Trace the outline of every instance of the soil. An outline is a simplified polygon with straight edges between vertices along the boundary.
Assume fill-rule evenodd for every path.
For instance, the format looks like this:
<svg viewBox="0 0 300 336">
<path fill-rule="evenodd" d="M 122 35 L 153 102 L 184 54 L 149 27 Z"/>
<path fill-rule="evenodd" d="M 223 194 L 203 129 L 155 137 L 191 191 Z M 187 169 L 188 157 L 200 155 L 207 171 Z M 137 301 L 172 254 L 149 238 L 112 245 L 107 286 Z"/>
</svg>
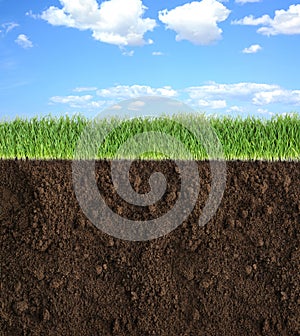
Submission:
<svg viewBox="0 0 300 336">
<path fill-rule="evenodd" d="M 71 161 L 0 160 L 0 220 L 1 230 L 0 335 L 7 335 L 183 335 L 300 335 L 300 162 L 227 161 L 227 179 L 223 198 L 217 212 L 203 228 L 197 224 L 210 190 L 210 167 L 208 161 L 197 161 L 201 185 L 195 208 L 181 225 L 167 235 L 153 240 L 136 242 L 115 238 L 101 231 L 86 218 L 77 201 L 73 187 Z M 110 174 L 111 161 L 96 161 L 96 181 L 101 193 L 112 210 L 128 219 L 145 220 L 156 218 L 168 212 L 176 202 L 180 188 L 180 176 L 173 161 L 133 161 L 130 172 L 130 181 L 137 193 L 149 192 L 149 176 L 156 171 L 162 172 L 167 180 L 167 189 L 161 200 L 152 206 L 134 206 L 121 199 L 114 188 Z"/>
</svg>

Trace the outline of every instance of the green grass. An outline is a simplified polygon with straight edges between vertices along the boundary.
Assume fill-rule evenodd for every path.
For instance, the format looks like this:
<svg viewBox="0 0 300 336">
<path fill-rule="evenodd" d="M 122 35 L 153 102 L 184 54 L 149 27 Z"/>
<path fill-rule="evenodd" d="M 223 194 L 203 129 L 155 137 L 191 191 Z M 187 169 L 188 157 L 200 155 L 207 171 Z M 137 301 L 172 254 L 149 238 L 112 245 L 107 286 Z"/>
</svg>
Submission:
<svg viewBox="0 0 300 336">
<path fill-rule="evenodd" d="M 100 124 L 96 124 L 82 116 L 56 118 L 49 116 L 40 119 L 36 118 L 27 120 L 18 118 L 12 121 L 6 121 L 0 122 L 0 157 L 4 159 L 18 158 L 41 159 L 73 159 L 78 139 L 86 126 L 97 125 L 86 142 L 87 147 L 97 138 L 97 134 L 107 131 L 112 126 L 112 131 L 106 136 L 104 142 L 97 144 L 96 153 L 93 148 L 81 157 L 98 159 L 102 158 L 113 159 L 119 158 L 134 159 L 162 159 L 166 158 L 175 159 L 187 159 L 191 158 L 196 160 L 213 159 L 221 159 L 216 155 L 209 155 L 203 145 L 209 135 L 206 131 L 207 127 L 203 128 L 202 138 L 198 138 L 190 129 L 183 126 L 185 120 L 195 125 L 204 125 L 209 123 L 221 143 L 225 160 L 232 160 L 236 159 L 247 160 L 261 159 L 266 160 L 300 160 L 300 117 L 295 114 L 274 117 L 269 120 L 263 120 L 256 118 L 207 117 L 203 114 L 191 115 L 178 114 L 171 117 L 162 116 L 158 118 L 138 118 L 122 121 L 118 119 L 103 119 Z M 144 132 L 160 132 L 174 137 L 183 145 L 183 149 L 178 148 L 175 141 L 170 141 L 167 155 L 158 147 L 154 145 L 139 155 L 132 146 L 136 141 L 127 146 L 123 146 L 123 152 L 117 153 L 121 145 L 134 136 L 140 135 Z M 185 154 L 184 149 L 189 152 L 189 157 Z M 210 144 L 213 154 L 214 144 Z"/>
</svg>

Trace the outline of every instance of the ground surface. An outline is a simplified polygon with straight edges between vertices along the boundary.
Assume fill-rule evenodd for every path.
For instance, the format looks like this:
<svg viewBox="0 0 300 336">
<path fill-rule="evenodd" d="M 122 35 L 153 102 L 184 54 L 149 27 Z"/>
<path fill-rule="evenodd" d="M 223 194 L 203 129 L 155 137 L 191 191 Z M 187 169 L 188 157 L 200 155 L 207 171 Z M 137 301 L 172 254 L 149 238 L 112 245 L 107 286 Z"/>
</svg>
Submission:
<svg viewBox="0 0 300 336">
<path fill-rule="evenodd" d="M 76 199 L 72 184 L 71 161 L 28 161 L 0 161 L 1 288 L 0 335 L 185 335 L 300 335 L 300 162 L 227 162 L 227 184 L 221 204 L 217 212 L 205 227 L 199 227 L 197 223 L 209 192 L 210 182 L 209 162 L 198 162 L 201 186 L 196 207 L 183 224 L 166 236 L 152 241 L 142 242 L 129 242 L 113 238 L 97 229 L 84 215 Z M 99 189 L 113 210 L 129 219 L 143 220 L 159 217 L 175 204 L 180 184 L 180 178 L 172 161 L 150 162 L 134 162 L 130 179 L 137 192 L 149 192 L 148 178 L 153 171 L 162 171 L 169 182 L 167 191 L 162 200 L 155 206 L 144 208 L 127 204 L 117 195 L 109 178 L 110 161 L 99 161 L 95 167 Z"/>
</svg>

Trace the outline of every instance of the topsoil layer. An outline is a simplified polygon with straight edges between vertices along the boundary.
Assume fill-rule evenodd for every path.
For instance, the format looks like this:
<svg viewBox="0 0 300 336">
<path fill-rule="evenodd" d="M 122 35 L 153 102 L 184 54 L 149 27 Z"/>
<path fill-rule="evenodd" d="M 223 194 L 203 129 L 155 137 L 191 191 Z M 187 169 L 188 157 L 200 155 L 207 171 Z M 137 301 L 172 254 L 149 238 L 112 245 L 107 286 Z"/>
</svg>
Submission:
<svg viewBox="0 0 300 336">
<path fill-rule="evenodd" d="M 300 335 L 300 186 L 300 162 L 227 162 L 227 178 L 224 196 L 216 213 L 204 228 L 197 224 L 210 190 L 211 176 L 209 162 L 197 162 L 201 185 L 196 206 L 183 223 L 168 235 L 150 241 L 136 242 L 114 238 L 96 228 L 85 216 L 78 203 L 73 189 L 71 161 L 45 161 L 9 160 L 0 162 L 1 285 L 0 334 L 5 335 L 169 335 Z M 153 172 L 160 171 L 165 175 L 168 185 L 163 198 L 153 206 L 144 207 L 128 204 L 115 192 L 110 175 L 111 160 L 96 162 L 96 180 L 101 193 L 112 210 L 128 219 L 143 220 L 157 218 L 166 213 L 175 205 L 180 187 L 180 176 L 173 161 L 133 161 L 130 172 L 130 180 L 135 190 L 140 193 L 149 192 L 149 178 Z"/>
</svg>

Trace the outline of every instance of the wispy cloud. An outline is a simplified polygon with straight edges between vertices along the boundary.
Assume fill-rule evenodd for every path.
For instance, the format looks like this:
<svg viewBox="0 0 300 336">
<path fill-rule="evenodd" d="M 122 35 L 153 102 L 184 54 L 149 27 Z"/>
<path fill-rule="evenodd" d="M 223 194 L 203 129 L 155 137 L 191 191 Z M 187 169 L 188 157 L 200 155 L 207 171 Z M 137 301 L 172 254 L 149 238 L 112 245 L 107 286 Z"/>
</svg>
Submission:
<svg viewBox="0 0 300 336">
<path fill-rule="evenodd" d="M 19 24 L 15 22 L 7 22 L 2 24 L 1 23 L 1 28 L 0 33 L 8 34 L 6 33 L 8 33 L 17 27 L 19 27 Z"/>
<path fill-rule="evenodd" d="M 250 54 L 256 53 L 261 50 L 262 50 L 262 47 L 258 44 L 254 44 L 247 48 L 244 48 L 242 51 L 243 53 Z"/>
<path fill-rule="evenodd" d="M 155 56 L 160 56 L 164 55 L 164 53 L 159 51 L 156 51 L 152 52 L 152 55 Z"/>
<path fill-rule="evenodd" d="M 235 0 L 236 3 L 244 4 L 247 3 L 255 3 L 263 1 L 261 0 Z"/>
<path fill-rule="evenodd" d="M 300 4 L 295 5 L 291 5 L 288 10 L 276 10 L 273 20 L 269 15 L 264 15 L 258 18 L 256 18 L 252 15 L 247 16 L 239 20 L 232 21 L 232 24 L 245 25 L 255 26 L 262 25 L 262 27 L 257 30 L 258 33 L 269 36 L 282 34 L 287 35 L 300 34 Z"/>
<path fill-rule="evenodd" d="M 50 98 L 50 103 L 53 104 L 65 104 L 73 108 L 95 109 L 99 108 L 105 105 L 106 101 L 97 100 L 93 100 L 94 97 L 91 95 L 85 95 L 81 96 L 75 95 L 71 95 L 67 96 L 54 96 Z"/>
<path fill-rule="evenodd" d="M 159 11 L 158 17 L 160 21 L 164 23 L 168 29 L 174 30 L 176 33 L 176 41 L 186 40 L 196 45 L 209 45 L 220 39 L 222 34 L 222 29 L 217 26 L 218 22 L 226 21 L 231 11 L 218 1 L 214 0 L 203 0 L 199 2 L 194 1 L 175 8 L 171 10 L 166 9 Z"/>
<path fill-rule="evenodd" d="M 37 14 L 34 14 L 32 10 L 29 10 L 25 15 L 30 17 L 34 19 L 39 19 L 41 16 Z"/>
<path fill-rule="evenodd" d="M 132 57 L 134 54 L 134 50 L 131 50 L 129 51 L 125 49 L 121 48 L 122 52 L 122 55 L 125 56 Z"/>
<path fill-rule="evenodd" d="M 51 102 L 56 103 L 68 104 L 79 103 L 85 102 L 90 100 L 94 97 L 92 95 L 88 95 L 80 96 L 71 95 L 69 96 L 55 96 L 50 99 Z"/>
<path fill-rule="evenodd" d="M 32 48 L 33 46 L 33 44 L 28 37 L 24 34 L 20 34 L 15 41 L 19 46 L 25 49 Z"/>
<path fill-rule="evenodd" d="M 96 91 L 97 89 L 97 87 L 78 87 L 72 90 L 75 92 L 80 92 L 78 93 L 83 92 Z"/>
<path fill-rule="evenodd" d="M 79 29 L 80 30 L 91 30 L 94 39 L 102 42 L 120 46 L 138 46 L 151 43 L 151 41 L 144 41 L 144 33 L 153 30 L 156 25 L 156 20 L 148 18 L 142 18 L 147 7 L 143 5 L 142 0 L 112 0 L 104 1 L 100 4 L 95 0 L 87 0 L 83 1 L 77 0 L 60 0 L 62 8 L 51 6 L 39 16 L 53 26 L 65 26 Z"/>
</svg>

